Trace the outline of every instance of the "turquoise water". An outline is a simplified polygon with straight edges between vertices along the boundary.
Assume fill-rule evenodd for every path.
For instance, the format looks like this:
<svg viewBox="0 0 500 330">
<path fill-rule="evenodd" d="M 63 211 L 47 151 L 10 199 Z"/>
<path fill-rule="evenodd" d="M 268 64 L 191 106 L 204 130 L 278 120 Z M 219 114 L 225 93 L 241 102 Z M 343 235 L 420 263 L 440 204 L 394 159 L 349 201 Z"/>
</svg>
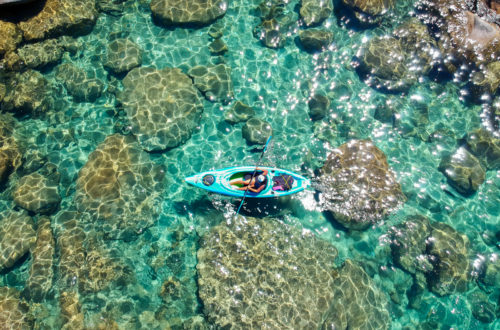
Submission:
<svg viewBox="0 0 500 330">
<path fill-rule="evenodd" d="M 315 53 L 304 52 L 297 40 L 298 30 L 305 28 L 298 23 L 290 25 L 284 47 L 277 49 L 266 48 L 252 33 L 261 20 L 254 14 L 259 1 L 230 1 L 226 14 L 215 23 L 221 27 L 228 50 L 222 57 L 211 55 L 208 46 L 213 39 L 209 34 L 210 25 L 198 28 L 166 28 L 153 23 L 148 1 L 124 1 L 122 15 L 100 14 L 91 32 L 76 39 L 83 46 L 75 55 L 65 53 L 61 62 L 73 64 L 104 83 L 107 90 L 93 102 L 76 102 L 57 79 L 57 64 L 41 70 L 42 76 L 59 88 L 54 93 L 57 110 L 44 117 L 19 116 L 15 134 L 26 144 L 26 153 L 37 151 L 60 172 L 59 193 L 62 199 L 57 209 L 49 214 L 56 242 L 69 235 L 75 253 L 103 255 L 103 261 L 87 272 L 100 273 L 94 277 L 73 268 L 86 264 L 69 264 L 70 271 L 60 270 L 68 255 L 57 243 L 54 255 L 54 284 L 43 304 L 27 300 L 29 308 L 22 310 L 36 327 L 43 329 L 66 327 L 153 329 L 207 327 L 217 328 L 223 325 L 202 292 L 199 255 L 208 234 L 218 225 L 234 228 L 241 219 L 233 217 L 240 201 L 211 195 L 184 184 L 183 177 L 201 171 L 239 164 L 255 164 L 260 155 L 258 147 L 248 144 L 241 134 L 243 123 L 231 124 L 223 119 L 236 99 L 254 108 L 257 117 L 270 123 L 273 129 L 273 143 L 261 163 L 288 169 L 310 177 L 315 183 L 312 188 L 289 199 L 260 203 L 247 200 L 242 216 L 264 219 L 279 228 L 298 228 L 299 232 L 311 234 L 337 248 L 338 256 L 333 260 L 323 257 L 338 270 L 349 259 L 358 262 L 371 279 L 370 285 L 380 291 L 389 319 L 384 322 L 386 329 L 496 329 L 500 327 L 499 268 L 493 269 L 493 284 L 485 285 L 482 280 L 486 265 L 498 263 L 500 204 L 500 172 L 496 169 L 487 170 L 485 180 L 474 194 L 464 196 L 451 187 L 438 167 L 442 158 L 456 150 L 465 134 L 484 126 L 484 106 L 464 100 L 461 93 L 467 81 L 439 80 L 424 75 L 405 93 L 386 93 L 368 86 L 356 70 L 356 54 L 372 37 L 385 36 L 414 15 L 414 1 L 400 1 L 384 18 L 382 23 L 366 28 L 354 25 L 343 12 L 336 10 L 321 25 L 335 35 L 327 51 Z M 142 67 L 179 68 L 185 73 L 194 66 L 224 63 L 231 68 L 234 97 L 228 104 L 201 99 L 203 110 L 199 123 L 188 140 L 174 148 L 142 155 L 144 162 L 163 168 L 166 179 L 151 191 L 159 192 L 154 210 L 142 211 L 130 203 L 132 218 L 147 218 L 143 227 L 130 238 L 114 237 L 113 232 L 85 218 L 93 214 L 76 207 L 77 178 L 90 156 L 107 137 L 122 130 L 123 108 L 110 90 L 115 86 L 120 89 L 123 76 L 111 76 L 102 65 L 108 44 L 115 36 L 131 40 L 143 50 Z M 351 139 L 370 139 L 387 156 L 387 161 L 408 201 L 382 220 L 361 231 L 346 229 L 329 214 L 318 196 L 321 186 L 318 170 L 333 150 Z M 470 243 L 465 259 L 471 267 L 466 291 L 441 296 L 427 288 L 419 294 L 419 304 L 412 303 L 414 275 L 397 265 L 391 252 L 391 234 L 409 215 L 424 215 L 432 221 L 446 224 L 467 237 Z M 0 273 L 0 285 L 24 291 L 28 284 L 33 257 L 29 253 Z M 307 102 L 314 93 L 325 94 L 331 101 L 326 117 L 318 121 L 311 121 Z M 13 201 L 12 192 L 22 174 L 12 173 L 2 192 L 0 204 L 4 214 L 21 208 Z M 397 124 L 385 123 L 374 118 L 377 106 L 390 99 L 398 104 Z M 68 321 L 60 300 L 68 292 L 79 297 L 79 313 L 71 309 L 76 318 L 83 313 L 83 323 Z M 84 214 L 75 216 L 86 236 L 80 243 L 65 221 L 65 213 L 76 209 Z M 291 1 L 283 8 L 297 22 L 299 1 Z M 273 310 L 279 302 L 280 294 L 259 303 Z M 422 103 L 427 106 L 427 121 L 415 125 Z M 472 310 L 487 309 L 488 322 L 480 321 Z M 96 283 L 90 290 L 81 284 L 86 276 Z M 257 322 L 256 327 L 281 328 L 269 324 Z M 123 216 L 127 211 L 116 211 L 109 219 Z M 478 293 L 486 297 L 479 303 L 472 298 Z M 40 214 L 31 212 L 34 222 L 39 224 Z M 317 281 L 304 271 L 304 281 Z M 288 229 L 272 229 L 281 237 Z M 323 253 L 308 246 L 307 253 Z M 273 236 L 263 236 L 272 246 Z M 290 243 L 298 236 L 290 234 Z"/>
</svg>

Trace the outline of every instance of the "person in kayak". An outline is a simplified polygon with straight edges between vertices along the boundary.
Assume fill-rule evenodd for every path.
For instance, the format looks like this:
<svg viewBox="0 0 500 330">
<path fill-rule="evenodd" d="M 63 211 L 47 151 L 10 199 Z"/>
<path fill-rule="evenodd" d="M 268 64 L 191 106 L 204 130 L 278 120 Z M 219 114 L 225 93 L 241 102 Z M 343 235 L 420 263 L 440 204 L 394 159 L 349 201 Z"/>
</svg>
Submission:
<svg viewBox="0 0 500 330">
<path fill-rule="evenodd" d="M 266 186 L 268 171 L 265 169 L 261 169 L 257 167 L 255 170 L 263 172 L 253 177 L 250 175 L 246 175 L 244 179 L 235 179 L 230 181 L 230 185 L 242 185 L 242 187 L 234 187 L 235 189 L 242 190 L 247 190 L 257 193 L 261 192 Z"/>
</svg>

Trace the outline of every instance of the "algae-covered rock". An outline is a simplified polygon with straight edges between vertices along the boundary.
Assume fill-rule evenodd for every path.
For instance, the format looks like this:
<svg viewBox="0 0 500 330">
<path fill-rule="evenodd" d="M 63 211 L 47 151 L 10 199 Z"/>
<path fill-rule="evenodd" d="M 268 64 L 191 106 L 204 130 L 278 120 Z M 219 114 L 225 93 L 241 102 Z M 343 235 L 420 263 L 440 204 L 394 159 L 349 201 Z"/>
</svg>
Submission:
<svg viewBox="0 0 500 330">
<path fill-rule="evenodd" d="M 36 239 L 36 234 L 34 228 L 34 223 L 31 217 L 24 212 L 10 212 L 1 219 L 2 226 L 0 226 L 0 271 L 2 271 L 13 266 L 18 260 L 26 254 L 35 243 Z"/>
<path fill-rule="evenodd" d="M 94 0 L 47 0 L 41 11 L 34 16 L 18 24 L 19 28 L 23 31 L 23 35 L 26 40 L 35 40 L 67 34 L 72 35 L 80 35 L 90 32 L 94 25 L 97 19 L 97 13 Z"/>
<path fill-rule="evenodd" d="M 17 184 L 13 194 L 14 203 L 27 210 L 35 213 L 48 214 L 55 210 L 58 206 L 61 200 L 58 187 L 59 181 L 59 174 L 55 171 L 46 176 L 38 172 L 35 172 L 22 177 Z"/>
<path fill-rule="evenodd" d="M 22 33 L 14 23 L 7 22 L 0 20 L 0 58 L 6 53 L 15 49 L 18 44 L 22 41 Z"/>
<path fill-rule="evenodd" d="M 129 71 L 134 68 L 140 66 L 142 62 L 142 51 L 138 45 L 128 39 L 121 38 L 113 40 L 108 46 L 107 49 L 107 60 L 103 65 L 112 72 L 117 74 L 122 73 Z"/>
<path fill-rule="evenodd" d="M 56 69 L 56 79 L 62 82 L 69 94 L 73 96 L 73 99 L 77 102 L 93 102 L 101 96 L 104 88 L 104 85 L 100 79 L 90 77 L 84 70 L 77 67 L 70 63 L 65 63 L 60 65 Z"/>
<path fill-rule="evenodd" d="M 342 267 L 338 272 L 338 276 L 333 281 L 333 294 L 334 298 L 327 314 L 322 329 L 389 329 L 391 323 L 388 308 L 388 300 L 384 293 L 374 283 L 369 275 L 365 272 L 361 266 L 347 258 Z"/>
<path fill-rule="evenodd" d="M 75 203 L 79 212 L 86 212 L 90 214 L 96 230 L 104 232 L 106 237 L 128 240 L 133 239 L 144 230 L 155 223 L 159 214 L 161 198 L 164 187 L 163 181 L 165 173 L 163 167 L 155 164 L 151 161 L 149 155 L 143 151 L 133 137 L 115 134 L 107 137 L 89 156 L 87 162 L 79 172 L 76 184 Z"/>
<path fill-rule="evenodd" d="M 265 144 L 267 140 L 272 134 L 272 126 L 267 122 L 258 118 L 253 117 L 248 120 L 245 124 L 242 129 L 242 136 L 248 143 L 253 144 Z"/>
<path fill-rule="evenodd" d="M 199 295 L 203 302 L 205 314 L 219 327 L 229 327 L 242 330 L 249 327 L 285 329 L 312 328 L 321 328 L 324 318 L 335 298 L 332 294 L 333 283 L 336 273 L 333 267 L 337 252 L 335 248 L 329 244 L 297 229 L 285 225 L 273 219 L 261 219 L 237 217 L 229 222 L 214 227 L 202 237 L 201 246 L 198 252 L 198 275 Z"/>
<path fill-rule="evenodd" d="M 332 14 L 333 10 L 333 4 L 332 0 L 301 0 L 300 15 L 306 25 L 307 26 L 316 25 L 321 23 Z"/>
<path fill-rule="evenodd" d="M 165 68 L 161 70 L 149 67 L 142 67 L 131 70 L 123 81 L 124 89 L 118 98 L 122 102 L 131 125 L 133 134 L 137 137 L 139 142 L 144 149 L 149 151 L 160 150 L 176 147 L 188 140 L 199 122 L 203 108 L 199 93 L 188 76 L 182 73 L 180 69 L 172 68 Z"/>
<path fill-rule="evenodd" d="M 333 214 L 334 218 L 348 228 L 353 229 L 364 229 L 382 219 L 402 204 L 406 199 L 399 184 L 390 170 L 384 153 L 368 140 L 351 140 L 333 151 L 328 157 L 321 171 L 321 188 L 326 208 Z"/>
<path fill-rule="evenodd" d="M 160 23 L 167 26 L 179 26 L 188 25 L 201 26 L 209 24 L 225 14 L 228 7 L 228 0 L 152 0 L 150 4 L 151 11 L 154 19 Z"/>
<path fill-rule="evenodd" d="M 46 296 L 52 287 L 54 272 L 54 264 L 55 242 L 51 226 L 51 221 L 49 217 L 42 217 L 37 221 L 36 242 L 31 252 L 33 258 L 29 273 L 29 277 L 25 288 L 24 295 L 26 298 L 35 302 L 41 302 Z"/>
<path fill-rule="evenodd" d="M 460 147 L 452 154 L 443 158 L 440 163 L 439 169 L 447 178 L 449 183 L 459 192 L 466 195 L 474 193 L 485 180 L 485 172 L 477 158 L 468 151 L 464 147 Z"/>
<path fill-rule="evenodd" d="M 30 69 L 21 73 L 17 73 L 7 81 L 6 88 L 6 94 L 3 101 L 0 106 L 3 111 L 7 111 L 19 114 L 29 114 L 33 116 L 37 116 L 45 113 L 50 110 L 53 104 L 53 100 L 51 96 L 51 87 L 48 82 L 41 73 Z"/>
<path fill-rule="evenodd" d="M 326 50 L 333 40 L 333 32 L 325 30 L 319 29 L 308 29 L 299 31 L 299 38 L 302 45 L 306 50 L 313 52 L 322 51 Z"/>
<path fill-rule="evenodd" d="M 224 117 L 225 121 L 226 121 L 232 124 L 235 124 L 239 122 L 243 122 L 255 116 L 255 114 L 256 114 L 254 109 L 248 105 L 240 101 L 237 101 L 232 107 L 229 111 L 225 112 Z"/>
<path fill-rule="evenodd" d="M 227 103 L 234 98 L 232 78 L 230 67 L 223 64 L 207 66 L 197 66 L 192 68 L 188 71 L 188 75 L 192 77 L 195 85 L 205 96 L 210 101 L 217 101 Z"/>
<path fill-rule="evenodd" d="M 496 62 L 487 63 L 481 70 L 476 72 L 472 74 L 469 85 L 469 89 L 472 97 L 479 101 L 486 95 L 494 95 L 498 89 L 500 85 L 500 61 L 494 61 Z"/>
<path fill-rule="evenodd" d="M 254 28 L 253 33 L 254 37 L 255 37 L 261 41 L 261 43 L 267 47 L 275 49 L 283 47 L 286 41 L 286 38 L 283 34 L 283 27 L 276 18 L 271 18 L 263 20 L 259 25 Z"/>
<path fill-rule="evenodd" d="M 29 307 L 30 306 L 20 299 L 20 292 L 14 288 L 4 287 L 0 287 L 0 329 L 32 329 L 33 325 L 33 320 L 28 315 Z"/>
<path fill-rule="evenodd" d="M 483 128 L 481 128 L 466 134 L 466 142 L 468 150 L 473 154 L 481 161 L 486 165 L 485 167 L 489 169 L 496 169 L 500 168 L 500 139 L 495 137 L 488 131 Z"/>
</svg>

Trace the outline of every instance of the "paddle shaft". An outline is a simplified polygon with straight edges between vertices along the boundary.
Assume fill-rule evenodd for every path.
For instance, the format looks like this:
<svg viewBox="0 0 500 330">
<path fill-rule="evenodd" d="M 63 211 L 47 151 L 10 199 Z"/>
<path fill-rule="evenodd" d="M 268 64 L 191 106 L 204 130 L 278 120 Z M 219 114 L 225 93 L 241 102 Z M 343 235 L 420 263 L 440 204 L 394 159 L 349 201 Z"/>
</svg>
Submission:
<svg viewBox="0 0 500 330">
<path fill-rule="evenodd" d="M 253 173 L 250 179 L 250 181 L 248 185 L 246 187 L 244 195 L 242 200 L 239 206 L 236 214 L 239 214 L 241 208 L 246 197 L 247 193 L 249 189 L 250 184 L 255 176 L 256 173 L 259 165 L 263 157 L 269 143 L 272 137 L 273 136 L 269 136 L 268 140 L 266 142 L 265 146 L 259 159 L 257 163 Z"/>
</svg>

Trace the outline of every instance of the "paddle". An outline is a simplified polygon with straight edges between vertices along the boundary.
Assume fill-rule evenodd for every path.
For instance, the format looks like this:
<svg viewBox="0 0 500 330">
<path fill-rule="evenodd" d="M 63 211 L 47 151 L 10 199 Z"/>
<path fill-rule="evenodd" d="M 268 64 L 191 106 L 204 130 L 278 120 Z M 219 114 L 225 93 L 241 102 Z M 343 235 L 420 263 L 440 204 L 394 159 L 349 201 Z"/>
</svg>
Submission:
<svg viewBox="0 0 500 330">
<path fill-rule="evenodd" d="M 270 141 L 272 137 L 273 136 L 269 136 L 266 143 L 261 155 L 257 163 L 253 173 L 250 179 L 250 183 L 251 182 L 255 175 L 257 171 L 257 169 L 262 159 Z M 241 208 L 246 197 L 249 187 L 250 184 L 249 183 L 246 187 L 246 189 L 242 200 L 239 206 L 236 214 L 239 214 Z"/>
</svg>

